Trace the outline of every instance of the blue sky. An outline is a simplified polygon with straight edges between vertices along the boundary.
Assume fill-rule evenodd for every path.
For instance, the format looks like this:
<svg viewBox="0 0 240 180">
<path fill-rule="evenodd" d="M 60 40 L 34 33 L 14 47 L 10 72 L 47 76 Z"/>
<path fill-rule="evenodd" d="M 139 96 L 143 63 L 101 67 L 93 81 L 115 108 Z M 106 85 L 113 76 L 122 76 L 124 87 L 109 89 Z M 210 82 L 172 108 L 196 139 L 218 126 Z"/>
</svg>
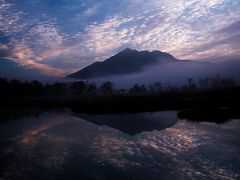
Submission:
<svg viewBox="0 0 240 180">
<path fill-rule="evenodd" d="M 158 50 L 168 52 L 180 59 L 204 60 L 207 59 L 223 59 L 240 57 L 240 0 L 120 0 L 116 1 L 110 0 L 21 0 L 0 0 L 0 48 L 1 56 L 17 62 L 24 66 L 37 69 L 48 74 L 63 75 L 80 69 L 96 61 L 100 61 L 128 47 L 140 50 Z"/>
</svg>

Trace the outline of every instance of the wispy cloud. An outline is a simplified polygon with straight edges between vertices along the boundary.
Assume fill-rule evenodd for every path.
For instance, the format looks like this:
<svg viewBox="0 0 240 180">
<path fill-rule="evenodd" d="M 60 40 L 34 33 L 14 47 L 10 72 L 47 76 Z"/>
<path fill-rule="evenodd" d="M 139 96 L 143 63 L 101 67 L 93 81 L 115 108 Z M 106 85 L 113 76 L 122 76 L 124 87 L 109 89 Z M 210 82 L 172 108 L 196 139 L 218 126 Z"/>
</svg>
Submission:
<svg viewBox="0 0 240 180">
<path fill-rule="evenodd" d="M 118 7 L 115 2 L 109 0 L 102 2 L 89 1 L 59 2 L 54 2 L 54 6 L 60 8 L 51 10 L 50 2 L 44 1 L 38 3 L 31 1 L 31 7 L 35 7 L 36 11 L 27 8 L 28 4 L 23 5 L 15 0 L 0 0 L 0 31 L 1 43 L 11 49 L 14 57 L 17 53 L 20 63 L 32 65 L 28 60 L 37 64 L 43 64 L 54 72 L 53 69 L 57 70 L 61 69 L 66 73 L 79 69 L 97 60 L 101 60 L 116 53 L 120 50 L 126 47 L 135 48 L 141 50 L 159 50 L 171 53 L 177 57 L 183 59 L 204 59 L 218 56 L 239 56 L 239 51 L 240 43 L 236 40 L 239 36 L 240 26 L 234 25 L 239 21 L 240 15 L 240 2 L 233 0 L 194 0 L 190 1 L 184 0 L 134 0 L 130 2 L 126 0 L 120 0 Z M 19 54 L 19 46 L 22 52 L 32 52 L 24 55 Z M 1 42 L 6 38 L 8 42 Z"/>
<path fill-rule="evenodd" d="M 82 15 L 87 16 L 91 16 L 97 13 L 98 10 L 100 6 L 99 4 L 97 4 L 93 5 L 93 6 L 86 9 L 82 14 Z"/>
<path fill-rule="evenodd" d="M 10 57 L 12 57 L 12 59 L 20 64 L 20 65 L 35 69 L 36 69 L 45 74 L 51 76 L 60 76 L 64 75 L 64 71 L 61 69 L 54 68 L 48 65 L 49 64 L 44 64 L 40 62 L 37 62 L 42 59 L 35 55 L 31 48 L 29 48 L 24 44 L 19 44 L 14 47 L 13 52 Z"/>
</svg>

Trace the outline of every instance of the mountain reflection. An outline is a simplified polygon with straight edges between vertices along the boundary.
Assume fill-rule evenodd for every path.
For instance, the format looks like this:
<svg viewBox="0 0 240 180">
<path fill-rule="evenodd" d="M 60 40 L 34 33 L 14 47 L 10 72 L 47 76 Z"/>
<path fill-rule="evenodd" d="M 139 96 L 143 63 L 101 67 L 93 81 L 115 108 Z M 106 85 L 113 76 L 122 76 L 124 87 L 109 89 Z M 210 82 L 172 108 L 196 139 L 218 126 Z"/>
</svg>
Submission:
<svg viewBox="0 0 240 180">
<path fill-rule="evenodd" d="M 1 163 L 0 168 L 0 179 L 19 179 L 23 177 L 26 179 L 138 179 L 191 179 L 195 178 L 200 179 L 236 179 L 240 178 L 240 174 L 237 166 L 240 162 L 240 158 L 238 155 L 240 152 L 240 137 L 239 135 L 240 125 L 239 121 L 235 120 L 223 125 L 218 125 L 210 123 L 196 123 L 185 121 L 179 121 L 171 127 L 166 126 L 161 130 L 156 130 L 147 132 L 143 132 L 134 136 L 130 136 L 123 132 L 108 126 L 99 126 L 90 122 L 67 113 L 44 113 L 38 117 L 32 118 L 27 118 L 23 121 L 12 122 L 0 126 L 0 159 Z M 157 117 L 165 117 L 170 112 L 159 112 Z M 175 115 L 173 117 L 170 121 L 175 122 Z M 151 114 L 147 114 L 148 117 L 156 115 Z M 11 129 L 11 132 L 4 129 Z M 154 118 L 153 122 L 158 121 Z M 171 114 L 177 114 L 173 112 Z"/>
<path fill-rule="evenodd" d="M 144 131 L 161 130 L 173 126 L 177 121 L 177 116 L 176 112 L 170 111 L 167 111 L 163 112 L 159 112 L 149 113 L 147 112 L 143 113 L 127 114 L 123 114 L 101 115 L 97 115 L 77 114 L 73 114 L 76 116 L 80 118 L 88 121 L 98 125 L 105 125 L 121 131 L 125 133 L 130 135 L 134 135 L 140 133 Z"/>
</svg>

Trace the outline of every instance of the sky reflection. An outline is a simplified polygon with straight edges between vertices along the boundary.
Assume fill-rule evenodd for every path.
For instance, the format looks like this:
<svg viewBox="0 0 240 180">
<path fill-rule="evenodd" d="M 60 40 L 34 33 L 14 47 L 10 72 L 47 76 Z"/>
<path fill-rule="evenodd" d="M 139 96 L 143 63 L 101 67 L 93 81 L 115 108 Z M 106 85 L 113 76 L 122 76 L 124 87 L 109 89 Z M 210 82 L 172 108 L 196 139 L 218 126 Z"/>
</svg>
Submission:
<svg viewBox="0 0 240 180">
<path fill-rule="evenodd" d="M 240 161 L 239 152 L 240 154 L 240 123 L 237 119 L 222 125 L 215 125 L 211 123 L 196 123 L 185 121 L 179 121 L 171 127 L 163 130 L 156 130 L 131 136 L 120 131 L 106 126 L 98 126 L 79 118 L 73 116 L 67 113 L 46 113 L 37 118 L 30 118 L 25 121 L 16 122 L 8 124 L 8 128 L 17 132 L 8 137 L 0 133 L 0 144 L 2 148 L 0 150 L 0 161 L 3 162 L 0 169 L 0 179 L 18 179 L 23 177 L 27 179 L 63 179 L 67 177 L 75 178 L 96 179 L 130 179 L 131 177 L 135 179 L 160 179 L 191 179 L 195 178 L 210 179 L 235 179 L 240 178 L 240 174 L 237 168 Z M 7 125 L 0 125 L 0 131 L 7 128 Z M 18 128 L 23 129 L 19 134 Z"/>
</svg>

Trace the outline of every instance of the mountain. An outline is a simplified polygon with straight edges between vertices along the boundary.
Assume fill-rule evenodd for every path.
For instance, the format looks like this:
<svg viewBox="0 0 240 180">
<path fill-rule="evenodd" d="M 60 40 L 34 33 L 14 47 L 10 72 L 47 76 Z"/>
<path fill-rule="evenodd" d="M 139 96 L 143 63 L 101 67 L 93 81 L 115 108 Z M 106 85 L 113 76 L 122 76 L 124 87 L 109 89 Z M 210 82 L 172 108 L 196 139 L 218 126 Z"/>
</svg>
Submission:
<svg viewBox="0 0 240 180">
<path fill-rule="evenodd" d="M 99 84 L 106 81 L 110 81 L 120 88 L 126 88 L 130 87 L 135 84 L 143 84 L 147 85 L 156 82 L 160 82 L 166 86 L 171 85 L 182 85 L 186 84 L 189 78 L 193 79 L 197 82 L 201 78 L 214 78 L 218 75 L 225 78 L 233 78 L 240 82 L 240 59 L 238 58 L 230 60 L 230 58 L 224 61 L 219 62 L 218 59 L 212 59 L 212 61 L 183 60 L 179 60 L 175 58 L 170 54 L 158 51 L 141 51 L 126 49 L 125 50 L 117 54 L 102 62 L 97 62 L 75 73 L 69 75 L 68 77 L 85 80 L 89 80 Z"/>
<path fill-rule="evenodd" d="M 150 66 L 153 66 L 160 63 L 165 63 L 178 61 L 173 56 L 167 53 L 156 51 L 148 52 L 150 51 L 142 51 L 132 50 L 128 48 L 102 62 L 96 62 L 92 64 L 81 70 L 69 75 L 68 77 L 80 79 L 89 79 L 105 77 L 114 76 L 125 75 L 137 73 L 144 71 L 144 69 Z"/>
</svg>

